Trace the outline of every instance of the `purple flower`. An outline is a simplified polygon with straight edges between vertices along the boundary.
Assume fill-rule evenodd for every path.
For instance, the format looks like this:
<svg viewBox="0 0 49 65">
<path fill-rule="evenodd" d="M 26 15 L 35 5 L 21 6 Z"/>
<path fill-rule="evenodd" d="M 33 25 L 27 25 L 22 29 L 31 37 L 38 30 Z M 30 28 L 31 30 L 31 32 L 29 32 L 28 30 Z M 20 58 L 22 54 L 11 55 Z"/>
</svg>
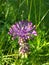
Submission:
<svg viewBox="0 0 49 65">
<path fill-rule="evenodd" d="M 10 28 L 8 33 L 12 36 L 12 39 L 16 39 L 14 38 L 19 37 L 25 40 L 29 39 L 32 35 L 37 36 L 36 30 L 35 29 L 35 25 L 32 24 L 32 22 L 25 21 L 21 21 L 19 22 L 17 24 L 17 21 L 14 25 L 10 26 L 12 27 Z"/>
<path fill-rule="evenodd" d="M 20 46 L 19 50 L 20 54 L 24 54 L 28 52 L 29 52 L 29 45 L 27 43 L 23 43 L 25 44 L 22 44 L 22 46 Z"/>
<path fill-rule="evenodd" d="M 35 25 L 32 24 L 32 22 L 24 21 L 19 21 L 21 22 L 17 22 L 13 25 L 11 27 L 9 30 L 8 35 L 9 33 L 12 37 L 12 39 L 16 39 L 14 38 L 18 37 L 18 42 L 20 46 L 19 50 L 20 54 L 24 54 L 28 52 L 29 50 L 29 46 L 26 41 L 32 37 L 32 35 L 37 36 L 37 33 L 35 29 Z"/>
</svg>

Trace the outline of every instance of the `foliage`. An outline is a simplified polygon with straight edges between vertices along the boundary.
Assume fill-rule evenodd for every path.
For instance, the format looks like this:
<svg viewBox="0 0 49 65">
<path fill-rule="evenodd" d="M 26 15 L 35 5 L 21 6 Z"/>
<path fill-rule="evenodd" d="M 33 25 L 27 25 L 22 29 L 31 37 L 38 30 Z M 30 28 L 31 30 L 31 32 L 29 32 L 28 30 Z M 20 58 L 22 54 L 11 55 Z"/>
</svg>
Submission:
<svg viewBox="0 0 49 65">
<path fill-rule="evenodd" d="M 49 65 L 49 0 L 0 0 L 0 65 Z M 19 21 L 22 20 L 28 20 L 34 22 L 32 23 L 36 25 L 36 29 L 38 34 L 39 35 L 32 40 L 28 40 L 29 46 L 30 44 L 30 55 L 29 53 L 28 57 L 22 58 L 19 56 L 18 52 L 19 44 L 18 46 L 18 41 L 17 37 L 16 40 L 12 40 L 11 38 L 8 34 L 9 29 L 12 24 Z"/>
</svg>

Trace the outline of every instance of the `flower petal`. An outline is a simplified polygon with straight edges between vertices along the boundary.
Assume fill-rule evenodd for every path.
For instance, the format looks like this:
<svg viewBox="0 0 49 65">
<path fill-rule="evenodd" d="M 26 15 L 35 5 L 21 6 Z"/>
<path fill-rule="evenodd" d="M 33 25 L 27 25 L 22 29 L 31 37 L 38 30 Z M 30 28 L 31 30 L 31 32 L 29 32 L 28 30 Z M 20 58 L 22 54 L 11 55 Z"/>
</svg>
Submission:
<svg viewBox="0 0 49 65">
<path fill-rule="evenodd" d="M 36 36 L 37 36 L 37 33 L 34 29 L 32 33 L 32 34 Z"/>
</svg>

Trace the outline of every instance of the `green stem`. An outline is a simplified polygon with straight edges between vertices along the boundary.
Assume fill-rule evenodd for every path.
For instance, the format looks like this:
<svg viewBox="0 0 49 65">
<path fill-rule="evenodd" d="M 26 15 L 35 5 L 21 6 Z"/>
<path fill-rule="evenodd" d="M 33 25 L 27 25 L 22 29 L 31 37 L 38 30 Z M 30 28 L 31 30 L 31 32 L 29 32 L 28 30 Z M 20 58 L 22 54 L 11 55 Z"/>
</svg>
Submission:
<svg viewBox="0 0 49 65">
<path fill-rule="evenodd" d="M 7 57 L 16 56 L 19 54 L 17 52 L 17 54 L 5 55 L 4 54 L 3 58 Z"/>
<path fill-rule="evenodd" d="M 26 0 L 27 2 L 27 7 L 28 5 L 28 0 Z"/>
<path fill-rule="evenodd" d="M 49 10 L 49 8 L 47 11 L 43 16 L 39 22 L 36 28 L 37 29 L 46 16 L 48 14 Z"/>
<path fill-rule="evenodd" d="M 37 24 L 37 20 L 36 9 L 36 5 L 35 0 L 34 1 L 34 7 L 35 17 L 35 21 Z"/>
<path fill-rule="evenodd" d="M 28 0 L 26 0 L 26 4 L 28 7 Z"/>
<path fill-rule="evenodd" d="M 40 1 L 39 4 L 39 21 L 40 23 L 41 11 L 41 0 L 38 1 Z"/>
<path fill-rule="evenodd" d="M 30 8 L 28 16 L 28 21 L 30 21 L 31 12 L 32 4 L 32 0 L 30 2 Z"/>
</svg>

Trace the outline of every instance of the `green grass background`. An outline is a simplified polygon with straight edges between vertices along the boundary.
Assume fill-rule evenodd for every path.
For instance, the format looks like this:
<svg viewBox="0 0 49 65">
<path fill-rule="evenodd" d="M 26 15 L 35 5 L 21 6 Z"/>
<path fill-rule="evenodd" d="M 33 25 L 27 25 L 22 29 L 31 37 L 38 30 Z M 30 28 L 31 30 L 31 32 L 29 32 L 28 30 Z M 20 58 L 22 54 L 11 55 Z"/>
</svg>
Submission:
<svg viewBox="0 0 49 65">
<path fill-rule="evenodd" d="M 49 65 L 49 0 L 0 0 L 0 65 Z M 30 56 L 29 54 L 27 58 L 23 58 L 23 59 L 19 57 L 18 56 L 18 51 L 19 47 L 18 43 L 18 39 L 14 40 L 11 39 L 10 35 L 8 35 L 8 33 L 10 26 L 16 22 L 21 21 L 22 20 L 26 20 L 34 22 L 32 23 L 36 25 L 37 34 L 38 34 L 36 38 L 35 36 L 33 41 L 33 39 L 28 41 L 28 42 L 30 46 L 30 53 L 31 51 Z"/>
</svg>

